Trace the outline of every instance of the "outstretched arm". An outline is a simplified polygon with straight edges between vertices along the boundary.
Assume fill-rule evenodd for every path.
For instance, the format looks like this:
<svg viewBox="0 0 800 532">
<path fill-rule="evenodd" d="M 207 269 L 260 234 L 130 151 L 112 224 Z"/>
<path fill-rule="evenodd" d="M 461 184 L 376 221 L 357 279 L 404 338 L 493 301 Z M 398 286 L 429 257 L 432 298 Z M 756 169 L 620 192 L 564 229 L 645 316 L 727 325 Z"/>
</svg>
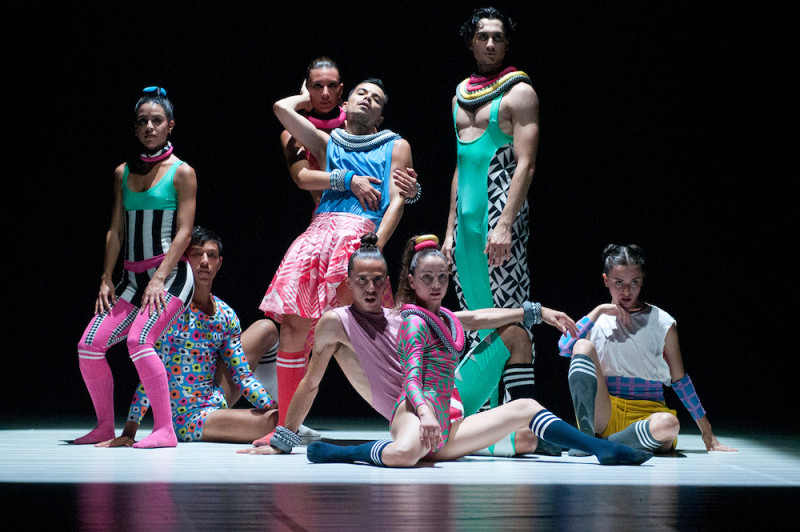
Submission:
<svg viewBox="0 0 800 532">
<path fill-rule="evenodd" d="M 701 431 L 703 441 L 708 451 L 715 451 L 736 452 L 736 449 L 722 445 L 717 439 L 713 432 L 704 409 L 700 403 L 691 381 L 685 371 L 680 350 L 676 326 L 672 325 L 668 331 L 665 340 L 664 357 L 669 367 L 674 389 L 692 415 Z"/>
<path fill-rule="evenodd" d="M 348 341 L 341 320 L 335 312 L 329 311 L 321 317 L 315 329 L 313 353 L 305 375 L 299 384 L 288 407 L 285 422 L 285 428 L 296 433 L 308 414 L 318 393 L 319 385 L 332 357 L 341 344 Z M 272 435 L 268 436 L 254 442 L 257 448 L 240 451 L 240 453 L 255 454 L 284 454 L 281 450 L 268 444 Z"/>
<path fill-rule="evenodd" d="M 464 328 L 470 330 L 492 329 L 515 323 L 525 323 L 525 313 L 522 307 L 517 308 L 496 308 L 480 309 L 473 311 L 463 311 L 455 312 L 456 317 L 460 320 Z M 563 333 L 577 334 L 577 329 L 573 320 L 565 313 L 541 306 L 542 321 L 551 325 Z"/>
</svg>

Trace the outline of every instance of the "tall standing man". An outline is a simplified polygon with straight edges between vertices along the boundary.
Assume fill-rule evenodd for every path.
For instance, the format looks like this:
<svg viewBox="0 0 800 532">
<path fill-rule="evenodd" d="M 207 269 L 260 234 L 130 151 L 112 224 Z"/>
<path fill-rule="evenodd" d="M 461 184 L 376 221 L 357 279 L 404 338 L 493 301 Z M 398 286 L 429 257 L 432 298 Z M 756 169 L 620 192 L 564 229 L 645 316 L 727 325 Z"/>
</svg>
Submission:
<svg viewBox="0 0 800 532">
<path fill-rule="evenodd" d="M 530 210 L 527 195 L 534 174 L 539 132 L 538 121 L 539 102 L 528 75 L 504 63 L 512 41 L 514 22 L 494 7 L 476 9 L 469 20 L 462 25 L 461 34 L 476 60 L 478 71 L 459 84 L 452 106 L 457 142 L 457 164 L 452 183 L 447 233 L 442 250 L 454 266 L 456 292 L 462 308 L 472 310 L 491 307 L 517 307 L 530 298 L 530 272 L 527 260 Z M 502 350 L 509 346 L 510 362 L 503 375 L 502 382 L 511 399 L 533 396 L 533 367 L 534 349 L 531 332 L 521 326 L 508 328 L 503 334 L 503 342 L 494 342 L 495 347 Z M 492 331 L 484 330 L 473 334 L 472 342 L 484 337 Z"/>
</svg>

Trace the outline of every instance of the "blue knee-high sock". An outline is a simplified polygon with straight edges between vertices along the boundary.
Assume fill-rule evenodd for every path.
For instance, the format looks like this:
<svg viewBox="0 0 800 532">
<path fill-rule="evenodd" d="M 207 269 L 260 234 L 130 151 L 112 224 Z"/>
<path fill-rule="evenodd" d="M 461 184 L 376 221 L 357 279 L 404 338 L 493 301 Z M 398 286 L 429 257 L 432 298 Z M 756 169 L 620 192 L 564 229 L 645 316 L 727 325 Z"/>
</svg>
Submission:
<svg viewBox="0 0 800 532">
<path fill-rule="evenodd" d="M 560 446 L 573 449 L 578 449 L 595 455 L 602 465 L 638 465 L 652 457 L 652 453 L 633 449 L 621 444 L 592 437 L 585 434 L 568 424 L 547 410 L 543 409 L 534 416 L 530 424 L 531 429 L 538 437 Z"/>
<path fill-rule="evenodd" d="M 388 444 L 392 443 L 391 440 L 379 440 L 354 446 L 340 446 L 322 442 L 314 442 L 307 446 L 307 457 L 311 462 L 320 463 L 342 463 L 365 462 L 378 466 L 385 466 L 381 460 L 381 455 L 383 450 Z"/>
</svg>

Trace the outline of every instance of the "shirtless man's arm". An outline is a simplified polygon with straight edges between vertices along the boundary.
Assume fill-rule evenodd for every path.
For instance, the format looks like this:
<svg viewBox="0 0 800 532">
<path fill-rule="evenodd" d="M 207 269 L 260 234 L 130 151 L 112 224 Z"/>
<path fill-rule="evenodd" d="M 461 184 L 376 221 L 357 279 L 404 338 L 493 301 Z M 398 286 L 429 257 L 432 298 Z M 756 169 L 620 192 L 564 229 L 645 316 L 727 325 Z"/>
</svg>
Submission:
<svg viewBox="0 0 800 532">
<path fill-rule="evenodd" d="M 503 131 L 513 136 L 515 158 L 517 165 L 509 187 L 508 199 L 494 230 L 488 234 L 485 252 L 488 256 L 490 265 L 499 265 L 511 258 L 511 228 L 527 196 L 534 175 L 539 135 L 539 105 L 538 98 L 533 88 L 525 83 L 518 83 L 510 89 L 501 102 L 499 113 L 499 125 Z"/>
</svg>

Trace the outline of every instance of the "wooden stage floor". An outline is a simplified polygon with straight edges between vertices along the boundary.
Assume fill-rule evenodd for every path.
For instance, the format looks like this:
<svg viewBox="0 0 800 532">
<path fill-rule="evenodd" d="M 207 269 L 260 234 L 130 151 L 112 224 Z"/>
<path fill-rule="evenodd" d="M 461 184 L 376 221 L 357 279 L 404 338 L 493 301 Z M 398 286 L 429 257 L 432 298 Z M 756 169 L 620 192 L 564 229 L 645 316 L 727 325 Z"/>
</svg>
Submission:
<svg viewBox="0 0 800 532">
<path fill-rule="evenodd" d="M 459 461 L 392 470 L 363 465 L 308 463 L 303 447 L 290 456 L 253 456 L 234 453 L 248 445 L 188 443 L 173 449 L 101 449 L 64 443 L 85 433 L 91 427 L 39 427 L 0 431 L 0 483 L 4 521 L 16 523 L 16 530 L 529 530 L 666 530 L 795 528 L 800 513 L 800 454 L 797 434 L 718 432 L 721 442 L 739 449 L 738 453 L 706 453 L 698 433 L 681 435 L 676 454 L 656 457 L 640 467 L 601 467 L 593 457 L 582 458 L 529 455 L 519 458 L 468 457 Z M 382 423 L 350 420 L 308 422 L 328 439 L 359 441 L 388 437 Z"/>
</svg>

